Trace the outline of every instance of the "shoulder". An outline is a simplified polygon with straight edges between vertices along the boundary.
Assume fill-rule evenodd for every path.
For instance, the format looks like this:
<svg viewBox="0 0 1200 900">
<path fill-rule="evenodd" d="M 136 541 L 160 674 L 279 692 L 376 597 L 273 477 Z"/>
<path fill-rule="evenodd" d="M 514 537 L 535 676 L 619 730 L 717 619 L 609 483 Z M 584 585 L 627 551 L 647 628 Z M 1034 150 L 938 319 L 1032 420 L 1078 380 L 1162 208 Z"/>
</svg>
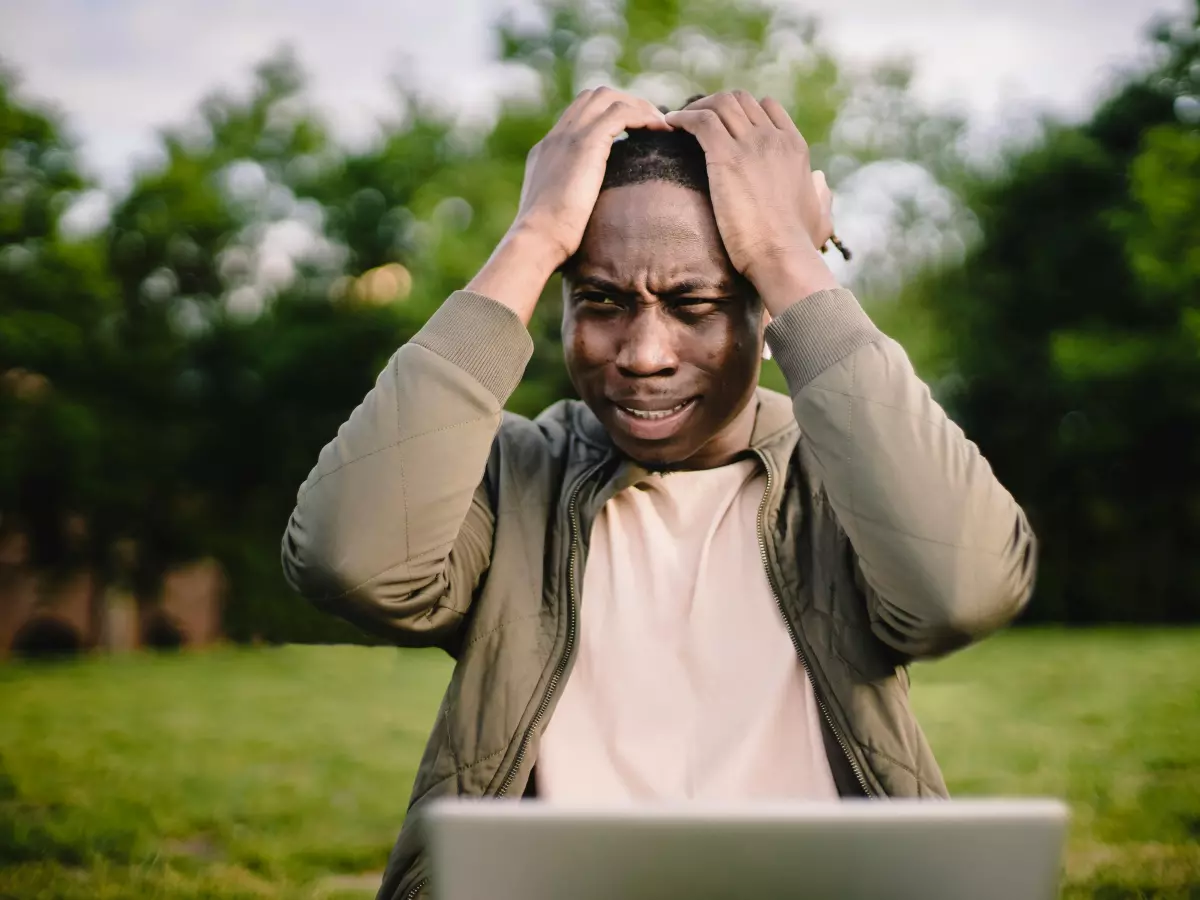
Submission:
<svg viewBox="0 0 1200 900">
<path fill-rule="evenodd" d="M 549 406 L 533 419 L 506 411 L 503 414 L 498 436 L 503 442 L 532 449 L 539 447 L 553 451 L 565 451 L 567 444 L 577 439 L 589 444 L 600 445 L 603 430 L 594 416 L 582 402 L 575 400 L 561 400 Z"/>
<path fill-rule="evenodd" d="M 572 463 L 599 457 L 607 453 L 611 445 L 601 425 L 585 404 L 576 400 L 560 400 L 532 419 L 509 412 L 504 413 L 493 447 L 491 466 L 500 462 L 518 479 L 538 476 L 548 467 L 561 470 Z"/>
<path fill-rule="evenodd" d="M 758 409 L 752 442 L 756 450 L 768 457 L 777 472 L 782 473 L 790 490 L 800 490 L 814 497 L 820 497 L 823 492 L 820 470 L 809 443 L 796 420 L 791 399 L 788 395 L 764 388 L 759 388 L 756 395 Z"/>
</svg>

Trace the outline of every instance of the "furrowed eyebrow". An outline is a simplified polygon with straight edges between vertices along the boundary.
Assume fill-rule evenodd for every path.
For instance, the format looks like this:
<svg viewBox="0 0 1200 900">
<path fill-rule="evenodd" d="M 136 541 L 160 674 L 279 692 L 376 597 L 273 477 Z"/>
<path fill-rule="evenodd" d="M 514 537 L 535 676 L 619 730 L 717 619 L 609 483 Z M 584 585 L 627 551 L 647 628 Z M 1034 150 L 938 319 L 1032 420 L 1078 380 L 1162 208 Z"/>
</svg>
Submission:
<svg viewBox="0 0 1200 900">
<path fill-rule="evenodd" d="M 573 290 L 590 290 L 620 296 L 626 295 L 630 292 L 616 284 L 597 277 L 579 277 L 574 280 Z"/>
<path fill-rule="evenodd" d="M 689 279 L 677 283 L 663 291 L 656 292 L 656 296 L 671 298 L 683 296 L 697 292 L 714 292 L 726 296 L 733 292 L 733 286 L 725 281 L 715 283 L 702 279 Z M 616 296 L 627 296 L 633 293 L 626 288 L 599 277 L 581 277 L 576 280 L 574 290 L 593 290 Z"/>
<path fill-rule="evenodd" d="M 699 292 L 704 293 L 711 292 L 725 296 L 732 293 L 732 285 L 724 281 L 714 283 L 700 278 L 678 282 L 667 290 L 658 292 L 658 296 L 677 297 Z"/>
</svg>

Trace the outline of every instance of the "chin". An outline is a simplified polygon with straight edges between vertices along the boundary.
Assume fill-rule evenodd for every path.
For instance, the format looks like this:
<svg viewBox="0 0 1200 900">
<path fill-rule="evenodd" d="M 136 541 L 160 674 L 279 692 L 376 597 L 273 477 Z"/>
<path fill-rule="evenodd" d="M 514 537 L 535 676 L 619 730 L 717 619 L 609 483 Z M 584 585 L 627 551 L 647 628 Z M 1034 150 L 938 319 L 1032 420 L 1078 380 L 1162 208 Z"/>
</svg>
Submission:
<svg viewBox="0 0 1200 900">
<path fill-rule="evenodd" d="M 671 439 L 659 442 L 647 442 L 633 439 L 628 435 L 610 432 L 613 442 L 622 453 L 640 465 L 648 469 L 667 469 L 683 465 L 699 448 L 687 446 L 681 441 Z"/>
</svg>

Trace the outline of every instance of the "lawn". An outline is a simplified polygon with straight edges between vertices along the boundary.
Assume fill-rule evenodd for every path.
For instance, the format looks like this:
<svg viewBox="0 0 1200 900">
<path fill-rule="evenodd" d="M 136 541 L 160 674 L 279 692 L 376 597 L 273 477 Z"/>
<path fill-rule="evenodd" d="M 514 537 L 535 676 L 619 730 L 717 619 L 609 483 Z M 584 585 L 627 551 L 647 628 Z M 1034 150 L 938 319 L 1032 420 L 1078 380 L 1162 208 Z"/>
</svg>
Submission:
<svg viewBox="0 0 1200 900">
<path fill-rule="evenodd" d="M 370 898 L 405 807 L 408 789 L 451 662 L 434 653 L 343 647 L 228 649 L 195 655 L 104 658 L 49 665 L 0 665 L 0 898 Z M 1052 795 L 1066 798 L 1074 809 L 1065 897 L 1200 898 L 1200 630 L 1168 632 L 1015 632 L 913 672 L 913 700 L 957 795 Z"/>
</svg>

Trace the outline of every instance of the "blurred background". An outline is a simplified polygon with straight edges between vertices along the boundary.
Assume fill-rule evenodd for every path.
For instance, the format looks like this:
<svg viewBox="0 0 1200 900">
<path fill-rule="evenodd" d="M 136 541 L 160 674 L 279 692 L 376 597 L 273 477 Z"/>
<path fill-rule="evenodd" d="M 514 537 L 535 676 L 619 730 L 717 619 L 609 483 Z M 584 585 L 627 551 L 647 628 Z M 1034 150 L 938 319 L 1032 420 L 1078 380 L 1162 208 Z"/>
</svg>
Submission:
<svg viewBox="0 0 1200 900">
<path fill-rule="evenodd" d="M 437 654 L 381 648 L 292 595 L 279 573 L 278 542 L 301 480 L 389 357 L 484 260 L 514 216 L 525 155 L 579 89 L 606 82 L 675 107 L 690 95 L 740 85 L 789 107 L 835 191 L 838 232 L 856 255 L 830 263 L 894 338 L 1026 509 L 1042 541 L 1039 587 L 1018 630 L 914 674 L 913 698 L 956 793 L 1063 795 L 1076 811 L 1066 868 L 1068 897 L 1200 897 L 1200 342 L 1200 6 L 1193 0 L 1022 0 L 986 7 L 964 0 L 849 0 L 825 7 L 794 0 L 469 0 L 424 4 L 54 0 L 0 4 L 0 890 L 0 897 L 370 897 L 405 808 L 408 788 L 451 663 Z M 550 284 L 532 327 L 537 351 L 509 408 L 529 416 L 572 391 L 560 357 L 558 284 Z M 784 386 L 771 363 L 763 382 Z"/>
</svg>

